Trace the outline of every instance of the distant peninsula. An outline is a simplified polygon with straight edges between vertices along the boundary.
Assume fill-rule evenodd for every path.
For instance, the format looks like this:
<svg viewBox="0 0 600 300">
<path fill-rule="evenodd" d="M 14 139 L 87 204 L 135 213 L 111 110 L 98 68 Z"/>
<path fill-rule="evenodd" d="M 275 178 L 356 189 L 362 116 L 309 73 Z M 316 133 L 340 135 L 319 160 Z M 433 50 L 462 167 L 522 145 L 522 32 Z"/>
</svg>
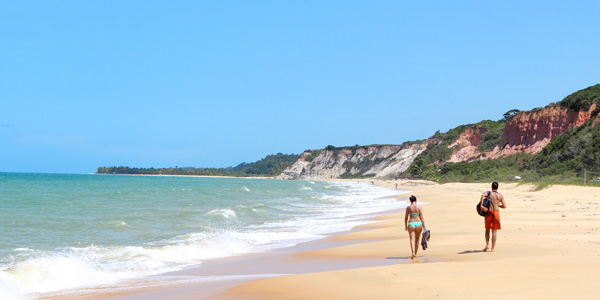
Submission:
<svg viewBox="0 0 600 300">
<path fill-rule="evenodd" d="M 282 171 L 298 160 L 299 155 L 295 154 L 286 154 L 278 153 L 274 155 L 269 155 L 258 161 L 251 163 L 241 163 L 235 167 L 221 168 L 203 168 L 185 167 L 153 168 L 140 168 L 124 166 L 100 167 L 96 170 L 98 174 L 118 174 L 141 175 L 177 175 L 200 176 L 221 176 L 244 177 L 256 177 L 275 176 L 281 174 Z"/>
</svg>

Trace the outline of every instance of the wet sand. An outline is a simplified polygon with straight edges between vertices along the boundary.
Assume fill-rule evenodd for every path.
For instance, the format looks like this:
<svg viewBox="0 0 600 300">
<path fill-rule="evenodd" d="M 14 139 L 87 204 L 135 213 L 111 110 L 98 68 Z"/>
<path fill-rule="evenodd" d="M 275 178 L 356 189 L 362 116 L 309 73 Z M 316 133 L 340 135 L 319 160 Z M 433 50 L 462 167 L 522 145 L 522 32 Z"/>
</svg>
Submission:
<svg viewBox="0 0 600 300">
<path fill-rule="evenodd" d="M 388 266 L 378 266 L 259 279 L 234 288 L 222 295 L 233 299 L 491 299 L 562 299 L 576 297 L 580 299 L 598 299 L 595 285 L 600 260 L 600 188 L 590 187 L 556 186 L 533 192 L 533 185 L 501 184 L 499 191 L 504 194 L 508 209 L 501 210 L 502 228 L 499 233 L 495 252 L 482 252 L 485 245 L 483 219 L 475 213 L 475 204 L 483 192 L 490 189 L 489 184 L 468 184 L 420 185 L 414 182 L 405 182 L 399 188 L 412 190 L 419 200 L 431 203 L 424 206 L 426 224 L 432 233 L 427 251 L 420 250 L 416 260 L 411 262 L 408 235 L 404 232 L 403 214 L 388 215 L 379 218 L 381 222 L 368 226 L 372 229 L 339 236 L 340 239 L 373 237 L 375 241 L 305 252 L 300 254 L 335 259 L 340 257 L 351 258 L 395 258 L 399 263 Z"/>
<path fill-rule="evenodd" d="M 426 224 L 432 233 L 428 250 L 419 250 L 417 259 L 411 261 L 408 235 L 404 230 L 404 210 L 385 212 L 375 216 L 364 216 L 377 222 L 359 226 L 348 232 L 337 233 L 325 239 L 267 252 L 206 262 L 198 267 L 110 286 L 75 291 L 71 296 L 60 295 L 44 297 L 40 299 L 118 299 L 122 300 L 255 299 L 482 299 L 533 299 L 538 298 L 559 299 L 575 297 L 582 299 L 596 299 L 595 283 L 600 261 L 600 187 L 553 186 L 536 192 L 533 186 L 514 183 L 500 183 L 499 191 L 506 197 L 507 209 L 501 210 L 502 228 L 498 233 L 496 252 L 482 252 L 485 245 L 483 219 L 475 213 L 475 205 L 482 193 L 490 189 L 489 184 L 455 183 L 442 185 L 423 181 L 375 181 L 376 184 L 393 188 L 397 182 L 399 190 L 410 190 L 423 205 Z M 409 195 L 401 195 L 402 202 Z"/>
</svg>

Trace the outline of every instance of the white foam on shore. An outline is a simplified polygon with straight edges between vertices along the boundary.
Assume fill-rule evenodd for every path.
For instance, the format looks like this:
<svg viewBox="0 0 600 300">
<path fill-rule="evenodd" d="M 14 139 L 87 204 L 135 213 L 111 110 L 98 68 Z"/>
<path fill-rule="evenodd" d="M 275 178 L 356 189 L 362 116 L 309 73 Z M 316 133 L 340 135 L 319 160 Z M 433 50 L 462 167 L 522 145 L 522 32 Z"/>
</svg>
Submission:
<svg viewBox="0 0 600 300">
<path fill-rule="evenodd" d="M 19 287 L 14 284 L 13 281 L 8 278 L 6 278 L 4 274 L 0 272 L 0 295 L 2 295 L 2 299 L 9 300 L 24 300 L 26 299 L 23 293 Z"/>
<path fill-rule="evenodd" d="M 391 196 L 401 193 L 401 191 L 352 183 L 336 182 L 328 182 L 328 188 L 342 187 L 345 193 L 320 194 L 311 188 L 301 189 L 302 192 L 315 194 L 309 198 L 299 199 L 291 198 L 285 202 L 286 207 L 276 208 L 268 212 L 275 215 L 278 209 L 284 210 L 289 214 L 283 219 L 272 218 L 262 222 L 256 222 L 235 227 L 210 228 L 203 232 L 190 233 L 145 245 L 109 247 L 96 245 L 85 247 L 71 247 L 49 251 L 39 251 L 27 248 L 18 248 L 14 250 L 26 255 L 0 271 L 0 293 L 2 299 L 17 300 L 25 299 L 22 295 L 36 293 L 42 293 L 115 283 L 125 279 L 136 278 L 178 270 L 191 265 L 197 265 L 207 260 L 269 250 L 275 248 L 286 247 L 321 238 L 328 233 L 348 230 L 357 225 L 370 222 L 364 215 L 405 207 L 406 203 L 401 202 Z M 229 222 L 234 221 L 239 222 L 245 212 L 255 212 L 269 209 L 260 204 L 261 209 L 257 210 L 251 206 L 241 205 L 211 210 L 206 215 L 221 217 Z M 119 221 L 115 225 L 125 226 Z"/>
<path fill-rule="evenodd" d="M 93 246 L 81 248 L 69 248 L 54 252 L 37 252 L 29 258 L 0 271 L 0 293 L 12 291 L 14 295 L 38 292 L 48 292 L 79 287 L 113 283 L 123 279 L 139 277 L 178 270 L 185 266 L 192 264 L 198 264 L 205 260 L 231 256 L 237 254 L 250 253 L 259 250 L 254 244 L 262 240 L 237 232 L 224 230 L 220 232 L 188 234 L 160 244 L 167 244 L 158 247 L 146 246 L 106 247 Z"/>
</svg>

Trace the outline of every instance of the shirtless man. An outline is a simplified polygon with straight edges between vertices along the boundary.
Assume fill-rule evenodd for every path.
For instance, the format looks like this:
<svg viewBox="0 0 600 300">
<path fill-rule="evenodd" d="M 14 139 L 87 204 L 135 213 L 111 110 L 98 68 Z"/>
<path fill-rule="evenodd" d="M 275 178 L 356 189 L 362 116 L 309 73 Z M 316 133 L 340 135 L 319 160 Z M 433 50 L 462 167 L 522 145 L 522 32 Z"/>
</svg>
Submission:
<svg viewBox="0 0 600 300">
<path fill-rule="evenodd" d="M 499 208 L 506 209 L 506 204 L 504 198 L 502 194 L 498 193 L 498 183 L 493 181 L 492 186 L 492 191 L 489 196 L 491 200 L 492 204 L 488 216 L 485 217 L 485 230 L 486 247 L 482 250 L 486 252 L 489 248 L 490 232 L 490 228 L 492 232 L 492 244 L 491 251 L 494 252 L 496 243 L 497 234 L 497 230 L 501 229 L 499 210 Z M 482 194 L 480 201 L 480 205 L 485 212 L 489 210 L 483 206 L 483 202 L 486 197 L 488 192 Z"/>
</svg>

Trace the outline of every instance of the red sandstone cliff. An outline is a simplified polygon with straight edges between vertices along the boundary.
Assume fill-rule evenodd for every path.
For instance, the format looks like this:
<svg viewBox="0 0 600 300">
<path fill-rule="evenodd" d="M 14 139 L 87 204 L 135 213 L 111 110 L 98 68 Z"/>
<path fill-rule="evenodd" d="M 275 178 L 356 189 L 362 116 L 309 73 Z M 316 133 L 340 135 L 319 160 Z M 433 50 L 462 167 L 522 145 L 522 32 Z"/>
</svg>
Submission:
<svg viewBox="0 0 600 300">
<path fill-rule="evenodd" d="M 465 130 L 449 148 L 455 148 L 448 162 L 452 162 L 471 161 L 481 159 L 493 159 L 522 152 L 533 154 L 540 152 L 552 139 L 572 127 L 576 127 L 580 126 L 590 119 L 591 113 L 596 107 L 595 103 L 588 111 L 576 111 L 560 106 L 550 106 L 534 111 L 522 112 L 509 119 L 504 130 L 500 144 L 491 151 L 487 152 L 478 152 L 477 148 L 485 129 L 472 127 Z M 594 124 L 600 123 L 600 114 L 594 119 Z"/>
<path fill-rule="evenodd" d="M 481 139 L 481 135 L 487 131 L 485 128 L 470 127 L 461 133 L 455 142 L 449 145 L 449 148 L 455 148 L 448 162 L 456 162 L 469 161 L 481 158 L 481 153 L 477 151 L 477 149 Z"/>
<path fill-rule="evenodd" d="M 500 144 L 490 153 L 485 156 L 492 159 L 523 152 L 535 154 L 539 152 L 555 137 L 566 131 L 571 127 L 576 127 L 580 126 L 590 119 L 592 111 L 596 108 L 595 104 L 587 111 L 575 111 L 564 107 L 556 106 L 551 106 L 535 111 L 524 112 L 520 113 L 507 121 Z"/>
</svg>

